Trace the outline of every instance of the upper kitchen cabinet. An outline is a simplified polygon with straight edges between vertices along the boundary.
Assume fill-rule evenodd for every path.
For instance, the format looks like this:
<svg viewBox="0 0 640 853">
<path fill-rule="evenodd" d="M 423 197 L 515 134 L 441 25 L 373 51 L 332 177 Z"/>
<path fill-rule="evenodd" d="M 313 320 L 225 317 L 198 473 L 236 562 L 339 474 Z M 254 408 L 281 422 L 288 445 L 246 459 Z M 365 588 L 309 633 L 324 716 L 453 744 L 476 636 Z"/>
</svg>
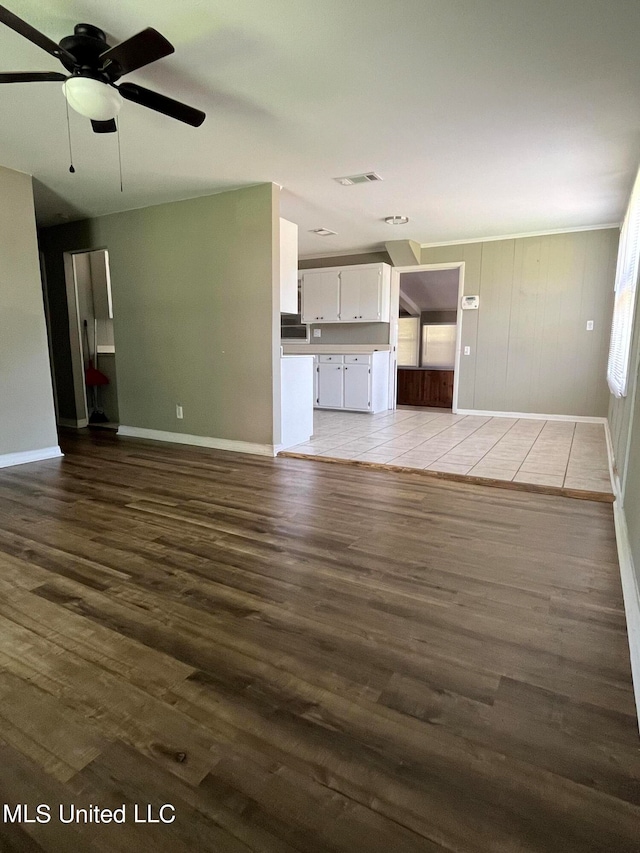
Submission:
<svg viewBox="0 0 640 853">
<path fill-rule="evenodd" d="M 359 265 L 304 271 L 302 281 L 303 323 L 337 323 L 390 322 L 390 287 L 391 269 L 388 264 L 379 264 Z"/>
<path fill-rule="evenodd" d="M 382 263 L 371 266 L 355 266 L 350 268 L 342 269 L 340 273 L 340 307 L 339 318 L 341 322 L 388 322 L 390 307 L 390 268 Z"/>
<path fill-rule="evenodd" d="M 297 314 L 299 310 L 298 303 L 298 225 L 280 217 L 280 313 Z"/>
<path fill-rule="evenodd" d="M 302 276 L 302 323 L 306 324 L 317 323 L 334 323 L 339 322 L 339 307 L 340 281 L 339 270 L 335 268 L 324 270 L 305 271 Z"/>
</svg>

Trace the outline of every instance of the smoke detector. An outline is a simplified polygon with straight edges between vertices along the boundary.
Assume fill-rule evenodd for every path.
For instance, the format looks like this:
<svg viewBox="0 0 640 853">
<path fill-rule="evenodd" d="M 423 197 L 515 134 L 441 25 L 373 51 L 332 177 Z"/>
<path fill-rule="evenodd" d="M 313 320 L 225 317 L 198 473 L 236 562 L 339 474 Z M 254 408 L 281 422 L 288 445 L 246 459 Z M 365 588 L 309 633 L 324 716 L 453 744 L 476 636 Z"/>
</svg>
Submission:
<svg viewBox="0 0 640 853">
<path fill-rule="evenodd" d="M 394 216 L 385 217 L 384 222 L 390 225 L 404 225 L 408 223 L 410 219 L 406 216 L 400 215 L 392 215 Z"/>
<path fill-rule="evenodd" d="M 384 180 L 376 173 L 374 171 L 348 176 L 334 178 L 335 181 L 344 186 L 349 186 L 358 184 L 374 182 Z"/>
<path fill-rule="evenodd" d="M 324 228 L 317 228 L 319 229 L 314 229 L 309 232 L 315 234 L 319 236 L 325 237 L 332 236 L 338 233 L 330 229 Z"/>
</svg>

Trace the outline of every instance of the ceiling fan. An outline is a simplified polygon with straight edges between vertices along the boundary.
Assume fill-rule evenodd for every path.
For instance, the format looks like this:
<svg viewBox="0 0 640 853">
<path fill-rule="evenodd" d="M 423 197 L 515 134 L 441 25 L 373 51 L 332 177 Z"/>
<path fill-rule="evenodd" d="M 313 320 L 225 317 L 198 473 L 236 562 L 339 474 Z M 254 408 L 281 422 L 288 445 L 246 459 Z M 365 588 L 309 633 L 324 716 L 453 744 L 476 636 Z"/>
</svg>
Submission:
<svg viewBox="0 0 640 853">
<path fill-rule="evenodd" d="M 126 82 L 115 85 L 121 77 L 174 52 L 174 48 L 169 41 L 153 28 L 148 28 L 115 46 L 109 46 L 104 31 L 90 24 L 80 23 L 74 27 L 74 34 L 63 38 L 58 44 L 4 7 L 0 5 L 0 21 L 59 60 L 71 76 L 56 72 L 14 72 L 0 73 L 0 83 L 63 81 L 63 92 L 70 107 L 90 119 L 95 133 L 108 133 L 117 131 L 115 119 L 125 99 L 195 127 L 201 126 L 205 118 L 205 113 L 183 103 L 135 84 Z"/>
</svg>

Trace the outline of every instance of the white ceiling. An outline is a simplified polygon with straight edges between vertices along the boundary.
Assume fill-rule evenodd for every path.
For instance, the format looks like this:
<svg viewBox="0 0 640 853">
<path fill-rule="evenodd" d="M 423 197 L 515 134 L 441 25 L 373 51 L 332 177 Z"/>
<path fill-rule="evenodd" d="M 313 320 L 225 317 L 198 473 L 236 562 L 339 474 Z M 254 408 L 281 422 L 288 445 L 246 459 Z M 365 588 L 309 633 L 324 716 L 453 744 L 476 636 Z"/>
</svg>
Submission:
<svg viewBox="0 0 640 853">
<path fill-rule="evenodd" d="M 4 0 L 13 11 L 58 41 L 79 21 L 94 23 L 117 42 L 150 25 L 174 42 L 177 53 L 126 78 L 203 108 L 209 115 L 201 129 L 193 129 L 127 102 L 120 117 L 125 190 L 120 194 L 115 135 L 95 136 L 84 118 L 71 114 L 76 175 L 69 175 L 64 100 L 57 82 L 0 86 L 0 164 L 35 175 L 39 220 L 52 223 L 269 181 L 283 185 L 283 214 L 299 224 L 301 255 L 320 255 L 378 247 L 391 238 L 430 243 L 614 223 L 620 220 L 640 157 L 640 3 L 629 0 L 370 0 L 136 0 L 108 3 L 100 0 L 21 0 Z M 5 27 L 0 27 L 0 70 L 59 70 L 56 60 Z M 344 188 L 333 182 L 334 176 L 376 170 L 384 182 Z M 382 218 L 397 212 L 411 217 L 408 226 L 389 227 Z M 324 239 L 307 232 L 322 225 L 339 233 Z"/>
<path fill-rule="evenodd" d="M 404 273 L 400 274 L 400 292 L 422 311 L 456 311 L 458 300 L 459 276 L 460 272 L 458 268 Z"/>
</svg>

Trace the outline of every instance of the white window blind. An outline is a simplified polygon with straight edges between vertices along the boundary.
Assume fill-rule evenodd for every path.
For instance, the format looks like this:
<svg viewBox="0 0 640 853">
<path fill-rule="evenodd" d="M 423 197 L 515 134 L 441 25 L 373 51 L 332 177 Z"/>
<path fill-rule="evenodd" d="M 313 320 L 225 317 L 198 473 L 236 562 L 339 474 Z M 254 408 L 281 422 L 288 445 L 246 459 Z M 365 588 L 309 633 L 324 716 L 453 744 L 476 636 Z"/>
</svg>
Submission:
<svg viewBox="0 0 640 853">
<path fill-rule="evenodd" d="M 607 379 L 610 390 L 617 397 L 626 397 L 629 365 L 640 255 L 640 172 L 638 172 L 623 224 L 620 238 L 616 273 L 614 305 L 607 374 Z"/>
<path fill-rule="evenodd" d="M 398 341 L 397 360 L 398 366 L 418 366 L 419 337 L 419 329 L 420 319 L 417 317 L 407 317 L 398 319 Z"/>
</svg>

